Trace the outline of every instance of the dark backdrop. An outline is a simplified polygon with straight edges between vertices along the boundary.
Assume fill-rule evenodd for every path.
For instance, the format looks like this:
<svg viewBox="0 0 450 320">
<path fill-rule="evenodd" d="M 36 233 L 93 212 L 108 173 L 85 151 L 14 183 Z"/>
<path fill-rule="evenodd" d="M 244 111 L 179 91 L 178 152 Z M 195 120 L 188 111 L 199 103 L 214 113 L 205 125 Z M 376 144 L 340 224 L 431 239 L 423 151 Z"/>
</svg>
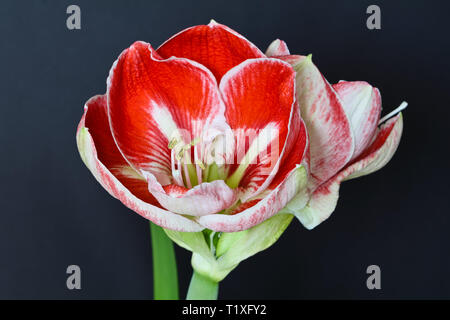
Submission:
<svg viewBox="0 0 450 320">
<path fill-rule="evenodd" d="M 448 150 L 449 97 L 448 88 L 449 77 L 448 4 L 444 1 L 376 1 L 382 11 L 382 30 L 371 31 L 366 28 L 366 9 L 373 1 L 189 1 L 185 0 L 131 1 L 2 1 L 0 5 L 0 100 L 1 105 L 0 128 L 0 298 L 84 299 L 89 298 L 152 298 L 152 266 L 148 222 L 108 195 L 96 181 L 80 160 L 75 143 L 76 126 L 82 114 L 84 102 L 93 95 L 104 92 L 109 69 L 120 52 L 137 39 L 148 41 L 156 47 L 173 34 L 189 26 L 208 23 L 211 18 L 228 25 L 244 35 L 263 50 L 277 37 L 286 40 L 292 53 L 313 54 L 315 62 L 330 81 L 347 80 L 366 80 L 381 89 L 385 113 L 404 100 L 410 103 L 404 114 L 404 135 L 397 153 L 384 169 L 372 175 L 344 183 L 339 203 L 332 217 L 313 231 L 307 231 L 295 220 L 274 246 L 244 262 L 222 282 L 219 298 L 345 298 L 389 299 L 394 298 L 450 298 Z M 191 274 L 189 253 L 177 247 L 181 296 L 185 294 Z M 66 287 L 66 266 L 76 264 L 82 268 L 82 291 L 69 291 Z M 79 4 L 82 14 L 82 31 L 69 31 L 66 27 L 66 9 L 69 4 Z M 366 267 L 372 264 L 381 266 L 382 290 L 369 291 L 366 287 Z"/>
</svg>

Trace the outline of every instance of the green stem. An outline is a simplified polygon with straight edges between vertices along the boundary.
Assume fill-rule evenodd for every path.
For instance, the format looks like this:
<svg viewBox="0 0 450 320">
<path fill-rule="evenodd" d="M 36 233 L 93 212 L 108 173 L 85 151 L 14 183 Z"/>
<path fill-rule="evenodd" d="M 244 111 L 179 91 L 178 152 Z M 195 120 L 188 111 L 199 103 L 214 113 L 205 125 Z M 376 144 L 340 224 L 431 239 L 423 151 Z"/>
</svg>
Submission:
<svg viewBox="0 0 450 320">
<path fill-rule="evenodd" d="M 178 289 L 178 284 L 177 267 L 173 244 L 170 238 L 169 239 L 162 228 L 150 222 L 151 236 L 152 247 L 153 265 L 154 296 L 154 300 L 179 300 Z"/>
<path fill-rule="evenodd" d="M 195 271 L 194 271 L 189 287 L 186 300 L 217 300 L 218 294 L 218 289 L 219 283 L 208 278 L 201 275 Z"/>
</svg>

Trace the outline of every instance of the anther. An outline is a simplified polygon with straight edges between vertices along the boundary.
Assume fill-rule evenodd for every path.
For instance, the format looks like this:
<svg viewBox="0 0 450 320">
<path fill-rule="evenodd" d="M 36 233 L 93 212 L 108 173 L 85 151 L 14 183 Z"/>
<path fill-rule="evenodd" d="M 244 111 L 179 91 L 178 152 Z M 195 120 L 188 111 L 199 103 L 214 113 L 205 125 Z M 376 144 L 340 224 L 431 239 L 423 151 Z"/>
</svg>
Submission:
<svg viewBox="0 0 450 320">
<path fill-rule="evenodd" d="M 181 160 L 184 156 L 185 150 L 186 149 L 182 148 L 180 150 L 176 155 L 176 158 L 178 161 L 182 161 Z"/>
<path fill-rule="evenodd" d="M 207 169 L 206 168 L 206 167 L 202 161 L 201 160 L 197 160 L 196 162 L 196 166 L 197 165 L 203 170 Z"/>
<path fill-rule="evenodd" d="M 177 138 L 174 138 L 169 142 L 168 147 L 169 149 L 173 149 L 179 141 Z"/>
</svg>

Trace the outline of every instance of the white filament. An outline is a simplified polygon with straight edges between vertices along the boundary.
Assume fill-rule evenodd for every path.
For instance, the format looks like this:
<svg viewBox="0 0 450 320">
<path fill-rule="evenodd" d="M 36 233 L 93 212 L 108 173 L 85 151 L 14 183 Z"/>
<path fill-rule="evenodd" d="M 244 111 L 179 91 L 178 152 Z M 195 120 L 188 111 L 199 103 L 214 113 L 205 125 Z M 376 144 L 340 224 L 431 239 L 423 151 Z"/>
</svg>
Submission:
<svg viewBox="0 0 450 320">
<path fill-rule="evenodd" d="M 401 105 L 394 110 L 386 115 L 381 119 L 380 118 L 379 125 L 389 119 L 403 110 L 408 106 L 408 103 L 404 101 L 400 104 Z"/>
</svg>

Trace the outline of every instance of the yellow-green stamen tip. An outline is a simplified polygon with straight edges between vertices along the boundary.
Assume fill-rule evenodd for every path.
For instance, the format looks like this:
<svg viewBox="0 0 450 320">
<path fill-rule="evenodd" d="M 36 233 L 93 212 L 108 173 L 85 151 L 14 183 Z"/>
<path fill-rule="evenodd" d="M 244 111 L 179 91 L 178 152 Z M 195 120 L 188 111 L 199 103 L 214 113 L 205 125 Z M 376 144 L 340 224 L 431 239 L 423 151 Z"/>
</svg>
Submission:
<svg viewBox="0 0 450 320">
<path fill-rule="evenodd" d="M 197 137 L 193 139 L 190 144 L 192 145 L 190 146 L 193 146 L 199 143 L 200 142 L 200 138 L 198 137 Z"/>
<path fill-rule="evenodd" d="M 173 149 L 179 141 L 178 140 L 177 138 L 174 138 L 169 142 L 168 147 L 169 149 Z"/>
<path fill-rule="evenodd" d="M 185 150 L 182 148 L 176 155 L 176 159 L 179 161 L 181 161 L 181 160 L 184 156 Z"/>
<path fill-rule="evenodd" d="M 205 171 L 206 167 L 201 160 L 197 160 L 196 163 L 203 171 L 204 169 Z"/>
</svg>

